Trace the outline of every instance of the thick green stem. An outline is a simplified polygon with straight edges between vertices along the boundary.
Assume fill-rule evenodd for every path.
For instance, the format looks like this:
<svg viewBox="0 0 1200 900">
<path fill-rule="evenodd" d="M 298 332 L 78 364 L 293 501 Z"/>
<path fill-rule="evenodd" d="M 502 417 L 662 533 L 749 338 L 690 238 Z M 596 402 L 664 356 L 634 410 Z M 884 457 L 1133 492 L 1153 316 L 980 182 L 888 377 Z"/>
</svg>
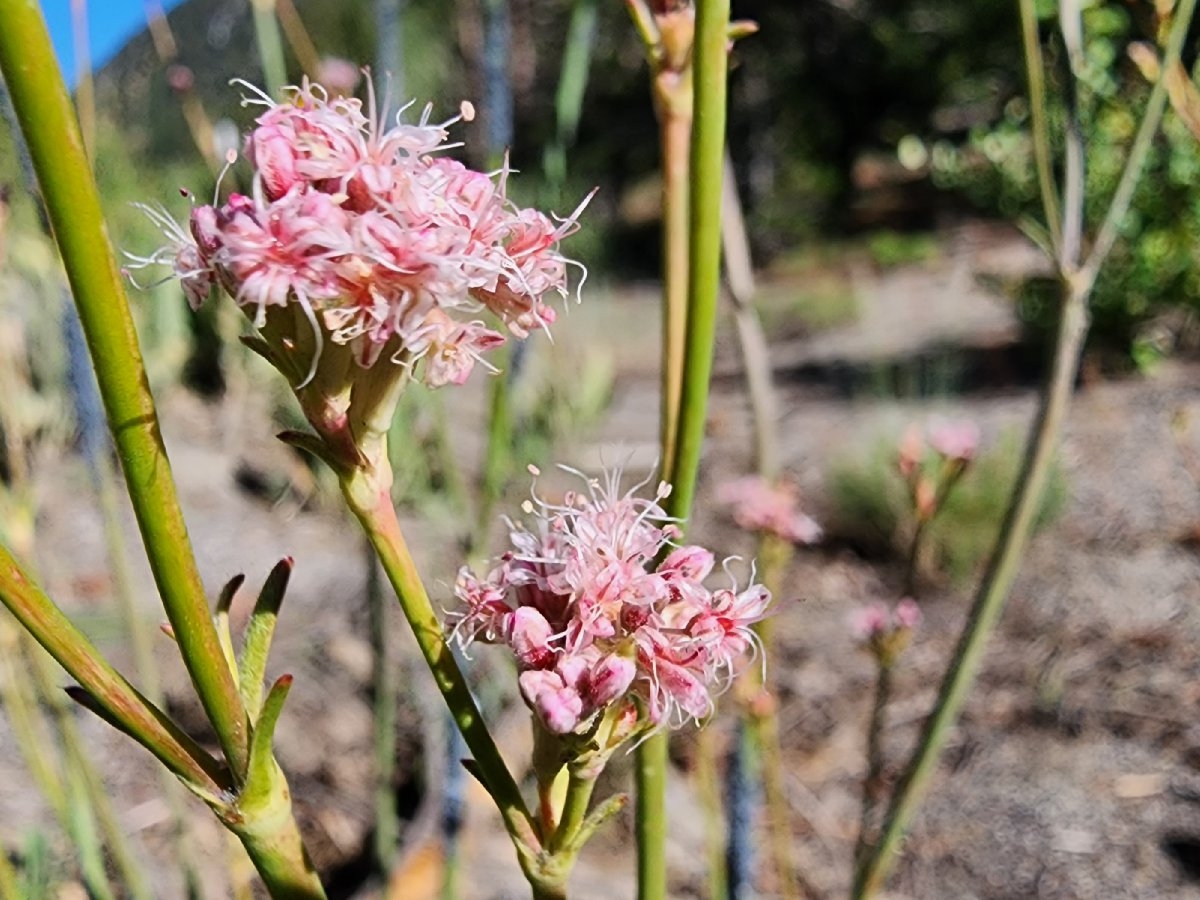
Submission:
<svg viewBox="0 0 1200 900">
<path fill-rule="evenodd" d="M 208 717 L 237 778 L 245 770 L 248 750 L 248 724 L 233 677 L 222 654 L 188 538 L 146 377 L 135 328 L 109 242 L 95 186 L 68 95 L 59 73 L 37 0 L 0 0 L 0 65 L 36 171 L 50 222 L 59 246 L 97 374 L 98 383 L 150 564 L 184 661 Z"/>
<path fill-rule="evenodd" d="M 693 48 L 695 97 L 690 152 L 688 299 L 679 422 L 675 434 L 673 465 L 663 473 L 674 489 L 665 502 L 668 514 L 681 520 L 689 517 L 695 492 L 706 419 L 720 276 L 721 227 L 721 185 L 725 134 L 729 0 L 701 0 L 697 3 L 695 40 Z M 637 786 L 638 887 L 640 900 L 658 900 L 667 896 L 665 790 L 668 767 L 666 732 L 647 738 L 638 749 Z"/>
<path fill-rule="evenodd" d="M 289 788 L 281 770 L 272 760 L 264 762 L 269 774 L 266 785 L 256 785 L 253 797 L 243 796 L 235 813 L 224 821 L 227 827 L 238 837 L 267 888 L 272 900 L 326 900 L 326 894 L 306 852 L 293 813 Z"/>
<path fill-rule="evenodd" d="M 381 562 L 438 688 L 474 757 L 475 766 L 499 809 L 511 834 L 534 845 L 530 816 L 516 782 L 507 767 L 481 715 L 465 678 L 444 639 L 441 624 L 421 580 L 398 523 L 388 488 L 363 470 L 356 470 L 341 479 L 343 494 L 349 507 L 358 519 Z"/>
</svg>

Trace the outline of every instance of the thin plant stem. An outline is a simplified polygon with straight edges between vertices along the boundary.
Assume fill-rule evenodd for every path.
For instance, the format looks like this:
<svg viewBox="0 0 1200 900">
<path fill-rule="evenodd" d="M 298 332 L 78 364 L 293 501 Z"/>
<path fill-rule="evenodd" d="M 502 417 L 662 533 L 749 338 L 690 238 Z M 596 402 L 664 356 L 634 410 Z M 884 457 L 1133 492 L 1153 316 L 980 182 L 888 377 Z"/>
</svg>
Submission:
<svg viewBox="0 0 1200 900">
<path fill-rule="evenodd" d="M 143 692 L 150 702 L 161 708 L 163 699 L 159 669 L 154 657 L 151 636 L 157 631 L 137 610 L 133 582 L 127 561 L 126 548 L 119 516 L 117 487 L 108 454 L 107 432 L 102 432 L 104 439 L 102 452 L 94 453 L 89 461 L 100 509 L 111 578 L 119 612 L 133 651 L 134 669 Z M 180 784 L 165 770 L 160 770 L 160 783 L 170 814 L 174 839 L 174 852 L 190 896 L 197 893 L 200 881 L 190 843 Z"/>
<path fill-rule="evenodd" d="M 916 598 L 918 594 L 918 581 L 921 555 L 932 518 L 919 515 L 914 528 L 909 548 L 904 583 L 904 591 L 906 596 Z"/>
<path fill-rule="evenodd" d="M 729 835 L 726 848 L 727 896 L 730 900 L 743 900 L 751 895 L 754 872 L 758 853 L 754 833 L 754 816 L 756 804 L 757 766 L 758 761 L 752 738 L 744 721 L 739 721 L 735 734 L 726 781 L 727 785 L 726 799 Z"/>
<path fill-rule="evenodd" d="M 756 289 L 750 249 L 732 162 L 727 151 L 723 167 L 722 245 L 729 290 L 735 309 L 735 319 L 752 416 L 757 474 L 772 482 L 780 476 L 779 442 L 776 426 L 777 408 L 769 346 L 754 301 Z M 792 860 L 790 810 L 787 802 L 777 706 L 773 703 L 767 672 L 759 669 L 760 702 L 752 703 L 744 715 L 747 729 L 759 756 L 769 833 L 770 850 L 782 900 L 793 900 L 801 895 L 801 878 Z M 790 544 L 773 535 L 762 534 L 759 543 L 759 559 L 763 562 L 762 583 L 777 596 L 793 552 Z M 774 657 L 774 631 L 770 618 L 755 625 L 765 661 Z"/>
<path fill-rule="evenodd" d="M 301 17 L 292 0 L 275 0 L 278 20 L 288 44 L 304 73 L 315 79 L 319 76 L 320 64 L 320 55 Z"/>
<path fill-rule="evenodd" d="M 275 0 L 251 0 L 252 6 L 256 45 L 266 84 L 267 92 L 273 95 L 288 83 L 286 65 Z"/>
<path fill-rule="evenodd" d="M 1028 86 L 1034 151 L 1040 192 L 1045 220 L 1050 231 L 1052 251 L 1057 254 L 1062 243 L 1058 197 L 1052 168 L 1045 84 L 1045 65 L 1039 35 L 1034 0 L 1018 0 L 1022 27 L 1022 38 Z"/>
<path fill-rule="evenodd" d="M 662 215 L 663 297 L 662 350 L 663 356 L 660 446 L 664 473 L 674 469 L 678 437 L 687 323 L 689 252 L 689 149 L 691 138 L 691 108 L 690 85 L 685 85 L 688 103 L 659 101 L 662 180 Z"/>
<path fill-rule="evenodd" d="M 531 820 L 518 786 L 502 757 L 479 711 L 465 678 L 443 637 L 441 625 L 404 540 L 388 491 L 362 473 L 353 473 L 342 480 L 342 489 L 348 505 L 364 529 L 398 598 L 424 658 L 474 758 L 474 765 L 501 812 L 511 833 L 534 845 Z"/>
<path fill-rule="evenodd" d="M 249 727 L 233 676 L 225 662 L 192 551 L 159 431 L 155 406 L 147 384 L 136 332 L 107 236 L 96 187 L 38 5 L 34 0 L 0 0 L 0 65 L 31 156 L 96 369 L 100 391 L 151 566 L 186 667 L 236 779 L 248 763 Z M 11 581 L 4 561 L 4 581 Z"/>
<path fill-rule="evenodd" d="M 886 710 L 891 697 L 892 675 L 892 666 L 877 659 L 876 683 L 867 731 L 867 745 L 866 749 L 867 771 L 864 779 L 859 832 L 855 854 L 856 860 L 861 859 L 872 841 L 876 807 L 882 794 L 885 759 L 882 742 L 886 721 Z"/>
<path fill-rule="evenodd" d="M 558 202 L 567 174 L 567 149 L 574 144 L 578 130 L 595 41 L 598 15 L 597 0 L 574 0 L 567 32 L 555 98 L 555 136 L 544 152 L 543 166 L 548 184 L 547 191 L 553 202 Z"/>
<path fill-rule="evenodd" d="M 725 859 L 725 826 L 718 764 L 718 729 L 710 726 L 701 730 L 696 738 L 695 775 L 700 802 L 705 814 L 705 826 L 708 896 L 713 900 L 723 900 L 728 894 Z"/>
<path fill-rule="evenodd" d="M 674 486 L 664 505 L 668 515 L 683 520 L 689 517 L 695 493 L 706 418 L 720 277 L 721 223 L 721 184 L 725 134 L 729 0 L 701 0 L 697 5 L 693 65 L 694 104 L 690 152 L 689 241 L 688 298 L 680 411 L 671 466 L 664 469 L 664 478 Z M 641 900 L 658 900 L 667 896 L 666 845 L 667 821 L 665 798 L 669 745 L 665 732 L 647 738 L 638 749 L 636 831 L 638 843 L 638 895 Z"/>
<path fill-rule="evenodd" d="M 1118 187 L 1105 218 L 1101 237 L 1111 227 L 1114 236 L 1098 240 L 1083 267 L 1075 271 L 1069 258 L 1059 258 L 1064 274 L 1065 292 L 1049 374 L 1026 450 L 1020 476 L 998 538 L 997 545 L 981 583 L 931 713 L 923 727 L 915 749 L 891 797 L 878 842 L 858 865 L 851 894 L 857 900 L 873 896 L 882 886 L 895 860 L 898 845 L 919 805 L 945 743 L 979 667 L 986 642 L 998 620 L 1030 536 L 1030 531 L 1051 470 L 1058 440 L 1067 412 L 1088 327 L 1088 303 L 1093 282 L 1114 239 L 1116 225 L 1125 217 L 1151 142 L 1161 121 L 1166 95 L 1165 79 L 1160 79 L 1153 90 Z M 1178 62 L 1183 41 L 1195 10 L 1196 0 L 1182 0 L 1174 14 L 1162 70 L 1167 72 Z M 1082 179 L 1082 172 L 1068 172 L 1068 179 Z M 1083 203 L 1082 192 L 1067 192 Z"/>
<path fill-rule="evenodd" d="M 558 822 L 548 848 L 552 854 L 566 849 L 567 845 L 576 837 L 584 821 L 595 785 L 595 777 L 584 777 L 574 771 L 569 771 L 566 792 Z"/>
<path fill-rule="evenodd" d="M 404 97 L 406 80 L 404 45 L 404 23 L 407 0 L 375 0 L 376 43 L 375 50 L 375 65 L 378 72 L 391 74 L 393 87 L 398 96 Z"/>
<path fill-rule="evenodd" d="M 732 161 L 727 152 L 723 163 L 722 250 L 730 296 L 734 304 L 736 325 L 746 379 L 755 439 L 754 450 L 756 470 L 765 480 L 776 480 L 780 469 L 778 438 L 776 427 L 778 406 L 774 390 L 770 351 L 754 301 L 757 291 L 747 232 Z"/>
</svg>

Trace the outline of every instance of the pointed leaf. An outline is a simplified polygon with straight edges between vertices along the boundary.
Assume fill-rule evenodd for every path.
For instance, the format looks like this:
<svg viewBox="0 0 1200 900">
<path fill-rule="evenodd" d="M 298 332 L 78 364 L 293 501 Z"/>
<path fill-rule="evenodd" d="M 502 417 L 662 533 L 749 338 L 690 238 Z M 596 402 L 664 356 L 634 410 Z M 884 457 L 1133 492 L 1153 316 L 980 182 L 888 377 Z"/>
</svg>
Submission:
<svg viewBox="0 0 1200 900">
<path fill-rule="evenodd" d="M 242 697 L 252 721 L 257 719 L 262 702 L 262 686 L 276 622 L 294 564 L 291 557 L 286 557 L 274 567 L 265 582 L 245 631 L 239 669 L 239 681 Z"/>
<path fill-rule="evenodd" d="M 294 679 L 292 675 L 286 673 L 273 684 L 263 704 L 260 716 L 252 732 L 249 764 L 243 788 L 238 802 L 239 806 L 264 806 L 269 804 L 271 792 L 277 787 L 276 769 L 277 765 L 273 756 L 273 734 Z"/>
<path fill-rule="evenodd" d="M 238 574 L 233 577 L 222 589 L 218 597 L 214 618 L 219 642 L 223 653 L 236 681 L 238 676 L 238 670 L 229 619 L 229 613 L 235 596 L 244 582 L 244 575 Z"/>
</svg>

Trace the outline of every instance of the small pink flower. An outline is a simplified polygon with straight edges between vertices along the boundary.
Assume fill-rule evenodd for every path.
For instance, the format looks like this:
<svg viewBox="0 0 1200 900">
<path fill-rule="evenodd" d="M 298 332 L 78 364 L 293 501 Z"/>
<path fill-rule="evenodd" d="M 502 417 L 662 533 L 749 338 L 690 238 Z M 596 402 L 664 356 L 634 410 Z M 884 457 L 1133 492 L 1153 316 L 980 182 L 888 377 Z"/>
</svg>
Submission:
<svg viewBox="0 0 1200 900">
<path fill-rule="evenodd" d="M 885 633 L 890 627 L 891 615 L 887 605 L 880 601 L 876 601 L 852 611 L 848 620 L 849 629 L 857 640 L 865 642 Z"/>
<path fill-rule="evenodd" d="M 774 484 L 759 476 L 746 476 L 721 485 L 717 492 L 718 502 L 732 507 L 734 520 L 739 526 L 748 530 L 769 533 L 791 542 L 808 544 L 817 542 L 822 537 L 822 530 L 815 520 L 799 510 L 800 494 L 795 482 L 782 480 Z"/>
<path fill-rule="evenodd" d="M 566 734 L 578 727 L 583 708 L 583 702 L 576 690 L 566 684 L 561 676 L 553 671 L 533 669 L 522 672 L 518 679 L 522 694 L 530 706 L 537 714 L 547 729 L 556 734 Z"/>
<path fill-rule="evenodd" d="M 893 618 L 897 627 L 909 630 L 915 629 L 920 623 L 922 615 L 919 605 L 912 598 L 903 598 L 896 606 L 893 612 Z"/>
<path fill-rule="evenodd" d="M 981 441 L 981 431 L 976 423 L 968 420 L 950 421 L 943 421 L 934 422 L 930 429 L 930 443 L 936 452 L 947 459 L 965 462 L 969 462 L 977 455 Z"/>
</svg>

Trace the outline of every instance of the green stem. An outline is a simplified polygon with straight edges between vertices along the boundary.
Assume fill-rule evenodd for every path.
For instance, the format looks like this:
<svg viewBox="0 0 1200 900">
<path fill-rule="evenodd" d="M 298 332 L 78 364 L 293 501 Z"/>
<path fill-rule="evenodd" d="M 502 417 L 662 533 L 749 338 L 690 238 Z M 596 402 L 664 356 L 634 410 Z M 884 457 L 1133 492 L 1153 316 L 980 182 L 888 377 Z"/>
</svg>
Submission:
<svg viewBox="0 0 1200 900">
<path fill-rule="evenodd" d="M 1051 245 L 1054 252 L 1058 252 L 1062 242 L 1057 190 L 1054 181 L 1051 160 L 1044 73 L 1045 69 L 1038 29 L 1034 0 L 1019 0 L 1023 44 L 1028 84 L 1035 160 L 1044 215 L 1051 237 Z"/>
<path fill-rule="evenodd" d="M 689 255 L 686 329 L 680 409 L 671 466 L 664 469 L 664 479 L 674 486 L 665 503 L 667 514 L 683 521 L 691 512 L 704 435 L 719 291 L 721 239 L 721 186 L 725 134 L 729 0 L 698 0 L 693 58 L 694 111 L 690 138 Z M 637 758 L 638 897 L 642 900 L 658 900 L 667 896 L 665 791 L 668 765 L 667 733 L 660 732 L 641 743 Z"/>
<path fill-rule="evenodd" d="M 728 895 L 726 868 L 725 827 L 718 765 L 717 728 L 707 726 L 697 734 L 694 770 L 700 802 L 704 811 L 708 896 L 714 900 L 721 900 Z"/>
<path fill-rule="evenodd" d="M 151 703 L 162 708 L 161 681 L 151 642 L 152 628 L 136 607 L 133 583 L 129 569 L 118 507 L 118 497 L 113 469 L 106 455 L 95 461 L 94 472 L 112 583 L 124 627 L 132 646 L 135 672 L 145 695 Z M 178 864 L 183 873 L 185 885 L 194 886 L 200 883 L 188 835 L 181 786 L 167 770 L 159 770 L 161 784 L 171 818 L 174 850 Z M 130 887 L 135 897 L 150 896 Z"/>
<path fill-rule="evenodd" d="M 759 692 L 757 702 L 752 701 L 746 717 L 747 730 L 760 759 L 765 810 L 768 825 L 771 854 L 779 883 L 779 896 L 785 900 L 794 900 L 804 894 L 816 896 L 817 892 L 800 873 L 794 863 L 792 848 L 791 811 L 787 795 L 777 706 L 769 677 L 769 667 L 765 672 L 762 668 L 756 670 Z M 760 541 L 758 557 L 762 566 L 762 583 L 776 597 L 780 596 L 793 552 L 793 545 L 774 535 L 763 534 Z M 772 618 L 767 618 L 753 626 L 760 641 L 763 655 L 769 666 L 774 654 L 775 638 Z"/>
<path fill-rule="evenodd" d="M 931 517 L 922 516 L 918 510 L 918 519 L 915 525 L 908 555 L 904 585 L 905 596 L 916 598 L 918 594 L 918 579 L 920 564 L 920 558 L 928 528 L 931 523 Z"/>
<path fill-rule="evenodd" d="M 574 845 L 585 820 L 596 781 L 594 774 L 589 777 L 569 771 L 566 793 L 557 827 L 549 845 L 550 852 L 555 855 L 567 848 L 572 848 L 572 858 L 577 849 Z M 569 862 L 564 867 L 569 873 L 571 866 Z"/>
<path fill-rule="evenodd" d="M 188 538 L 146 377 L 133 320 L 110 247 L 96 189 L 73 113 L 36 0 L 0 0 L 0 65 L 37 174 L 47 212 L 65 265 L 97 374 L 98 383 L 150 564 L 185 665 L 236 779 L 246 768 L 249 738 L 248 724 L 232 674 L 224 660 Z"/>
<path fill-rule="evenodd" d="M 483 781 L 500 810 L 511 835 L 534 845 L 530 816 L 516 782 L 507 767 L 479 711 L 465 678 L 444 639 L 441 624 L 421 580 L 398 523 L 388 490 L 360 469 L 346 476 L 341 481 L 343 494 L 349 507 L 361 524 L 381 562 L 428 666 L 470 750 Z"/>
<path fill-rule="evenodd" d="M 925 724 L 912 757 L 893 794 L 876 844 L 864 856 L 856 873 L 852 896 L 858 900 L 872 896 L 880 889 L 893 863 L 899 844 L 932 776 L 941 750 L 957 717 L 979 666 L 987 640 L 995 626 L 1020 563 L 1052 465 L 1060 431 L 1068 407 L 1087 324 L 1086 297 L 1073 291 L 1064 305 L 1051 376 L 1028 447 L 1020 479 L 1001 530 L 998 546 L 980 587 L 931 714 Z"/>
<path fill-rule="evenodd" d="M 374 854 L 379 871 L 385 873 L 391 869 L 399 839 L 399 825 L 393 781 L 396 763 L 396 719 L 397 687 L 389 644 L 388 608 L 381 585 L 375 552 L 368 543 L 366 556 L 367 574 L 366 590 L 372 653 L 372 682 L 374 690 L 374 743 L 376 770 L 375 781 L 375 821 Z"/>
<path fill-rule="evenodd" d="M 279 24 L 276 14 L 275 0 L 252 0 L 253 19 L 257 49 L 265 80 L 267 93 L 275 94 L 288 83 L 283 47 Z"/>
<path fill-rule="evenodd" d="M 867 849 L 871 845 L 876 806 L 883 790 L 884 755 L 882 741 L 887 707 L 891 694 L 892 669 L 890 665 L 877 660 L 877 676 L 873 702 L 867 732 L 867 745 L 866 749 L 867 771 L 863 781 L 863 791 L 859 834 L 855 855 L 856 860 L 862 859 Z"/>
<path fill-rule="evenodd" d="M 289 791 L 281 773 L 276 766 L 277 780 L 268 800 L 260 807 L 249 810 L 246 820 L 236 823 L 226 823 L 239 839 L 267 888 L 272 900 L 326 900 L 326 894 L 305 850 L 292 810 Z"/>
</svg>

